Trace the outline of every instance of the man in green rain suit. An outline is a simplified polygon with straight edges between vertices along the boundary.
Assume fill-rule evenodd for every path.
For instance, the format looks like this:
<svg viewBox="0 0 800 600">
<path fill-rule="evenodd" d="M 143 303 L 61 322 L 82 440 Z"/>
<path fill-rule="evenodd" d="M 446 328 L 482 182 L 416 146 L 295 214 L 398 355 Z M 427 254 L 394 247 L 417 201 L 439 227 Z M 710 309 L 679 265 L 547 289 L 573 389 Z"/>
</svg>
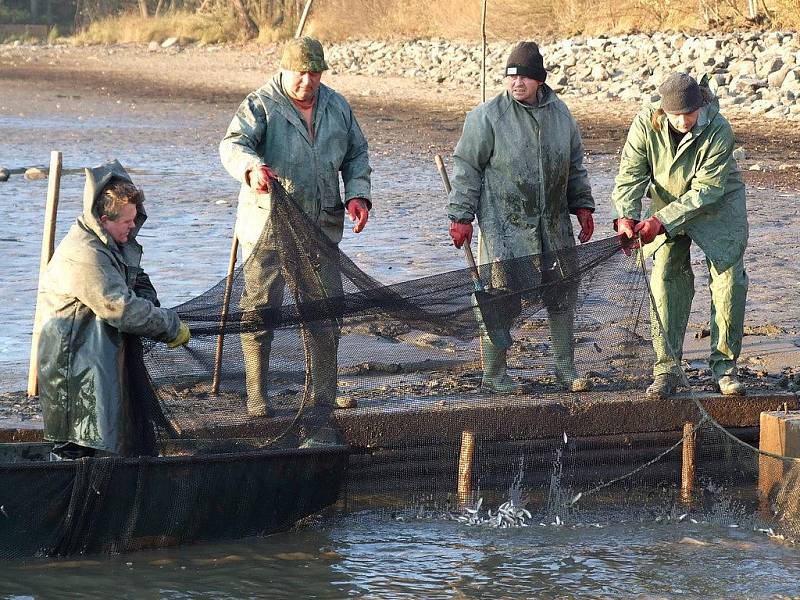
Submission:
<svg viewBox="0 0 800 600">
<path fill-rule="evenodd" d="M 161 308 L 150 279 L 141 267 L 142 249 L 135 237 L 147 217 L 143 207 L 143 195 L 117 160 L 92 169 L 87 169 L 82 214 L 56 249 L 40 284 L 39 307 L 42 326 L 38 346 L 38 365 L 39 395 L 43 411 L 45 439 L 55 442 L 54 452 L 65 458 L 92 456 L 98 451 L 122 455 L 136 454 L 137 436 L 133 414 L 142 407 L 133 406 L 126 367 L 126 354 L 132 341 L 126 333 L 166 342 L 171 349 L 189 342 L 189 328 L 172 309 Z"/>
<path fill-rule="evenodd" d="M 280 306 L 283 300 L 284 282 L 275 252 L 262 248 L 258 260 L 247 260 L 255 248 L 269 215 L 270 179 L 278 179 L 330 240 L 337 244 L 342 239 L 345 210 L 355 224 L 353 232 L 360 233 L 367 223 L 371 202 L 370 168 L 367 142 L 347 101 L 338 93 L 321 83 L 322 72 L 328 69 L 321 44 L 313 38 L 305 37 L 287 42 L 282 55 L 280 72 L 242 102 L 220 145 L 221 160 L 227 171 L 241 183 L 235 231 L 243 250 L 245 286 L 241 304 L 245 310 L 263 305 Z M 248 413 L 254 416 L 268 415 L 267 380 L 273 331 L 265 330 L 241 335 L 245 366 Z M 312 400 L 315 405 L 334 405 L 337 388 L 337 352 L 339 332 L 324 331 L 318 326 L 311 326 L 310 333 Z M 338 267 L 325 257 L 316 257 L 320 264 L 318 275 L 327 298 L 342 294 Z M 339 173 L 344 183 L 344 203 L 340 195 Z"/>
<path fill-rule="evenodd" d="M 656 358 L 653 383 L 647 390 L 648 397 L 666 398 L 674 393 L 680 381 L 682 348 L 694 293 L 694 277 L 690 262 L 690 247 L 693 241 L 705 252 L 711 298 L 711 354 L 709 363 L 715 380 L 722 394 L 744 394 L 744 387 L 737 377 L 736 362 L 741 349 L 746 295 L 748 284 L 743 259 L 748 237 L 745 188 L 733 156 L 734 136 L 729 123 L 720 113 L 718 102 L 703 79 L 699 85 L 688 73 L 674 73 L 660 86 L 661 102 L 640 111 L 633 121 L 623 151 L 612 197 L 616 230 L 625 237 L 640 236 L 646 254 L 654 254 L 651 285 L 655 303 L 651 308 L 652 335 Z M 644 195 L 651 199 L 650 217 L 639 222 Z"/>
<path fill-rule="evenodd" d="M 588 242 L 593 232 L 594 202 L 586 171 L 582 164 L 583 150 L 579 128 L 568 108 L 545 83 L 546 73 L 538 46 L 533 42 L 521 42 L 512 49 L 507 61 L 505 92 L 467 114 L 462 136 L 455 149 L 453 187 L 449 199 L 450 234 L 456 247 L 470 243 L 473 219 L 477 216 L 481 232 L 479 262 L 483 265 L 496 261 L 561 251 L 576 246 L 569 214 L 575 214 L 581 226 L 579 241 Z M 550 326 L 556 376 L 566 390 L 577 391 L 589 390 L 589 380 L 577 374 L 574 364 L 574 332 L 575 289 L 569 289 L 558 299 L 544 293 Z M 505 393 L 515 390 L 516 384 L 507 374 L 506 351 L 494 345 L 488 335 L 482 335 L 483 388 L 491 392 Z M 532 277 L 545 278 L 546 272 L 530 269 Z M 536 285 L 542 281 L 529 281 L 527 285 Z"/>
</svg>

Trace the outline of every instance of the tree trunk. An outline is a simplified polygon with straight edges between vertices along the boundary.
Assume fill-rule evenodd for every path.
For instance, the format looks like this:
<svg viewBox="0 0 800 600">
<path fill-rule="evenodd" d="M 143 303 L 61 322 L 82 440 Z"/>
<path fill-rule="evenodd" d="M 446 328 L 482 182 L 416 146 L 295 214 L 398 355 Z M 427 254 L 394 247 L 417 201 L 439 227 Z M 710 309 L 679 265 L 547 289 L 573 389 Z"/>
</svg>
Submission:
<svg viewBox="0 0 800 600">
<path fill-rule="evenodd" d="M 139 4 L 141 16 L 142 18 L 147 19 L 149 16 L 149 12 L 147 4 L 147 0 L 139 0 Z"/>
<path fill-rule="evenodd" d="M 257 26 L 248 13 L 242 1 L 243 0 L 230 0 L 239 21 L 243 33 L 246 39 L 252 39 L 258 36 L 259 31 Z"/>
</svg>

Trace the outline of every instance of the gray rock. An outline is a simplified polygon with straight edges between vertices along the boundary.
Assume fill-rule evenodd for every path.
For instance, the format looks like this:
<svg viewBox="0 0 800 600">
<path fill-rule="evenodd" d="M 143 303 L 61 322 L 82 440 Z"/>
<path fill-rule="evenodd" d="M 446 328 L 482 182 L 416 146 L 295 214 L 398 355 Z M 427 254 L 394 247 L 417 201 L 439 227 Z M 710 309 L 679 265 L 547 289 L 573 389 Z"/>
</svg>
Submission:
<svg viewBox="0 0 800 600">
<path fill-rule="evenodd" d="M 733 152 L 732 155 L 735 160 L 740 161 L 747 159 L 748 155 L 744 147 L 736 147 Z"/>
<path fill-rule="evenodd" d="M 41 168 L 35 167 L 27 168 L 24 174 L 25 179 L 30 180 L 41 180 L 47 178 L 47 172 Z"/>
</svg>

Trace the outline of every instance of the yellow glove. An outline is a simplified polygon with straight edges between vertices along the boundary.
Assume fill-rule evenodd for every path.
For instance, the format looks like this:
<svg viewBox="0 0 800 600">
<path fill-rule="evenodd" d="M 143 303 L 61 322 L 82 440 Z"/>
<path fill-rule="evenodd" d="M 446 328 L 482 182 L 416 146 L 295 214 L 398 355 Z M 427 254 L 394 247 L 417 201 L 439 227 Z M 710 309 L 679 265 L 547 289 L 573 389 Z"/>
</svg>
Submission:
<svg viewBox="0 0 800 600">
<path fill-rule="evenodd" d="M 179 328 L 178 332 L 175 338 L 171 341 L 167 343 L 167 348 L 172 349 L 176 348 L 179 346 L 184 346 L 189 343 L 190 337 L 190 331 L 188 325 L 184 322 L 180 320 Z"/>
</svg>

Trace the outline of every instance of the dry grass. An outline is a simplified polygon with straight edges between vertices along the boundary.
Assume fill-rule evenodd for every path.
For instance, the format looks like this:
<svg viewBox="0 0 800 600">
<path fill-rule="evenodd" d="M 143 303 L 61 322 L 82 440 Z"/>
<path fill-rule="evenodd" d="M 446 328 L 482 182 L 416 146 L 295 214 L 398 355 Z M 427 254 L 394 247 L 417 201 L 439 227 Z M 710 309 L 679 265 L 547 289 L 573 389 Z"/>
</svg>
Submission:
<svg viewBox="0 0 800 600">
<path fill-rule="evenodd" d="M 120 17 L 101 20 L 93 23 L 85 30 L 75 36 L 74 40 L 78 43 L 128 43 L 133 42 L 146 43 L 154 40 L 160 42 L 169 37 L 176 37 L 212 43 L 235 40 L 238 34 L 238 28 L 235 20 L 219 15 L 201 15 L 181 13 L 174 13 L 170 15 L 143 19 L 137 14 L 124 15 Z"/>
<path fill-rule="evenodd" d="M 487 35 L 489 40 L 535 39 L 544 42 L 577 35 L 610 35 L 630 32 L 675 31 L 698 32 L 714 27 L 724 29 L 752 25 L 747 20 L 746 0 L 488 0 Z M 439 37 L 456 40 L 479 40 L 482 0 L 316 0 L 305 31 L 330 42 L 349 38 L 374 39 L 405 39 Z M 146 19 L 132 15 L 96 22 L 75 38 L 80 43 L 148 42 L 174 36 L 210 42 L 233 41 L 239 37 L 239 28 L 227 2 L 211 4 L 216 7 L 211 14 L 177 13 Z M 762 12 L 765 5 L 769 14 L 768 27 L 797 27 L 800 23 L 800 0 L 758 0 Z M 260 24 L 259 42 L 270 42 L 290 36 L 296 23 L 285 22 L 281 24 Z"/>
</svg>

